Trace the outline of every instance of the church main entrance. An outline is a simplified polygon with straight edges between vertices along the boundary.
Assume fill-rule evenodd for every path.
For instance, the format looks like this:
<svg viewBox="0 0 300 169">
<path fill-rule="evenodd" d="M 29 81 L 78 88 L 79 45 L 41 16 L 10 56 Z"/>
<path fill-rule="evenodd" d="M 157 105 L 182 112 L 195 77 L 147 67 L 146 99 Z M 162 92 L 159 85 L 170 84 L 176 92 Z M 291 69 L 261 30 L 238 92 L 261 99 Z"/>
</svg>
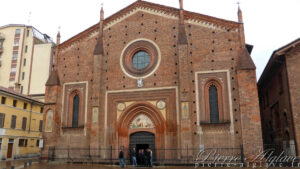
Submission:
<svg viewBox="0 0 300 169">
<path fill-rule="evenodd" d="M 143 151 L 147 153 L 146 154 L 148 159 L 147 149 L 151 149 L 152 153 L 152 160 L 156 160 L 159 159 L 164 158 L 164 152 L 157 152 L 165 148 L 165 121 L 162 113 L 153 105 L 149 103 L 145 102 L 140 103 L 132 104 L 126 108 L 119 118 L 118 125 L 118 147 L 123 147 L 130 152 L 127 153 L 131 156 L 133 148 L 137 149 L 136 150 L 136 156 L 139 162 L 141 162 L 142 158 L 139 158 L 139 151 L 141 155 Z"/>
<path fill-rule="evenodd" d="M 137 132 L 130 135 L 130 146 L 128 146 L 132 149 L 134 147 L 136 147 L 136 150 L 139 151 L 139 149 L 145 149 L 149 148 L 153 150 L 155 149 L 155 135 L 149 132 Z"/>
<path fill-rule="evenodd" d="M 138 162 L 139 164 L 143 164 L 144 163 L 144 159 L 143 158 L 139 152 L 143 152 L 144 153 L 149 147 L 152 151 L 152 159 L 155 159 L 155 136 L 153 133 L 147 132 L 137 132 L 130 135 L 130 144 L 129 146 L 131 151 L 135 146 L 136 149 Z"/>
</svg>

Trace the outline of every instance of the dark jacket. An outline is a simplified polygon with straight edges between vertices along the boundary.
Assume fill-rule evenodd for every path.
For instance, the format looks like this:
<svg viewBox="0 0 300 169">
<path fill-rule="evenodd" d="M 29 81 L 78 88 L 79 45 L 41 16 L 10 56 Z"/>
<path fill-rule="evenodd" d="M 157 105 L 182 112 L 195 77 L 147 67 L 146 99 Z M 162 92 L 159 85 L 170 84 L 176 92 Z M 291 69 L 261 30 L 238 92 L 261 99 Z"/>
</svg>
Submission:
<svg viewBox="0 0 300 169">
<path fill-rule="evenodd" d="M 130 155 L 132 156 L 130 157 L 136 157 L 136 151 L 134 150 L 132 150 Z"/>
<path fill-rule="evenodd" d="M 124 158 L 124 154 L 123 151 L 120 151 L 119 154 L 119 159 Z"/>
<path fill-rule="evenodd" d="M 146 159 L 149 159 L 150 157 L 150 152 L 146 151 L 144 153 Z"/>
</svg>

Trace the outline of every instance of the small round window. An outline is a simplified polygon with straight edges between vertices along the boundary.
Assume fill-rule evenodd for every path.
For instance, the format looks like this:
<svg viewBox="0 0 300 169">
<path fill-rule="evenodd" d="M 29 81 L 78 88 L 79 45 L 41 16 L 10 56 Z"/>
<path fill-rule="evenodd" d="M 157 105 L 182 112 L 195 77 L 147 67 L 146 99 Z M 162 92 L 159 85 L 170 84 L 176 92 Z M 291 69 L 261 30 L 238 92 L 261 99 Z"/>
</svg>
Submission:
<svg viewBox="0 0 300 169">
<path fill-rule="evenodd" d="M 138 40 L 130 43 L 126 46 L 122 52 L 120 60 L 120 64 L 123 72 L 129 76 L 133 78 L 138 78 L 145 77 L 149 75 L 154 72 L 155 69 L 157 69 L 160 62 L 160 55 L 158 47 L 153 43 L 151 41 L 143 40 Z"/>
<path fill-rule="evenodd" d="M 139 51 L 135 53 L 132 59 L 132 63 L 134 67 L 134 68 L 138 69 L 142 69 L 148 66 L 150 62 L 150 56 L 147 52 L 143 51 Z"/>
</svg>

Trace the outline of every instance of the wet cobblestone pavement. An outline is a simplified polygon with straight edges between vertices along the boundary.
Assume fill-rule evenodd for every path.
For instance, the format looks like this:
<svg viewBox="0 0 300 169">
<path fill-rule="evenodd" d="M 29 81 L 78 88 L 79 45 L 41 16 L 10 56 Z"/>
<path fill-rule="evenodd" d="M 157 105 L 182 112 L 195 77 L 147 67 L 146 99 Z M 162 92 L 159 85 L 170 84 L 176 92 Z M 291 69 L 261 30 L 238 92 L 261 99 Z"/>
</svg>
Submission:
<svg viewBox="0 0 300 169">
<path fill-rule="evenodd" d="M 33 164 L 37 164 L 39 163 L 39 159 L 22 159 L 20 160 L 12 160 L 4 161 L 0 161 L 0 169 L 11 169 L 11 166 L 14 166 L 15 168 L 16 169 L 20 168 L 24 168 L 24 164 L 26 161 L 27 165 L 29 165 L 29 161 L 31 161 L 33 166 Z"/>
<path fill-rule="evenodd" d="M 45 161 L 41 162 L 37 159 L 33 159 L 32 161 L 32 165 L 25 168 L 28 169 L 117 169 L 120 167 L 117 165 L 111 165 L 91 164 L 68 164 L 60 162 L 51 162 L 49 163 Z M 13 166 L 17 169 L 24 169 L 24 162 L 27 162 L 27 166 L 29 159 L 23 160 L 5 161 L 1 161 L 0 164 L 0 169 L 11 169 L 11 166 Z M 152 168 L 157 169 L 195 169 L 195 167 L 193 166 L 155 166 Z M 198 167 L 198 169 L 224 169 L 228 168 L 233 169 L 250 169 L 250 168 L 230 167 Z M 130 165 L 125 168 L 130 169 L 134 169 L 138 168 L 145 169 L 148 167 L 134 167 Z M 275 167 L 277 168 L 272 167 L 268 169 L 286 169 L 286 167 Z M 260 169 L 265 169 L 263 168 L 257 168 Z M 293 169 L 298 169 L 296 168 L 290 168 Z"/>
</svg>

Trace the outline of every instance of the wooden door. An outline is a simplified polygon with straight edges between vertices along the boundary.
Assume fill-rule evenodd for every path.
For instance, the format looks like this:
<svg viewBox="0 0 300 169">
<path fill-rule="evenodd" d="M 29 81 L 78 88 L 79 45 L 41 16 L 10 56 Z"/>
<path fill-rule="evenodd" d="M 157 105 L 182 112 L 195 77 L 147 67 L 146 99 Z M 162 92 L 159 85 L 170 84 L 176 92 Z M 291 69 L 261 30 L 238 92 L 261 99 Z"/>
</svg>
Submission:
<svg viewBox="0 0 300 169">
<path fill-rule="evenodd" d="M 7 159 L 12 158 L 13 144 L 14 143 L 8 143 L 7 157 Z"/>
</svg>

